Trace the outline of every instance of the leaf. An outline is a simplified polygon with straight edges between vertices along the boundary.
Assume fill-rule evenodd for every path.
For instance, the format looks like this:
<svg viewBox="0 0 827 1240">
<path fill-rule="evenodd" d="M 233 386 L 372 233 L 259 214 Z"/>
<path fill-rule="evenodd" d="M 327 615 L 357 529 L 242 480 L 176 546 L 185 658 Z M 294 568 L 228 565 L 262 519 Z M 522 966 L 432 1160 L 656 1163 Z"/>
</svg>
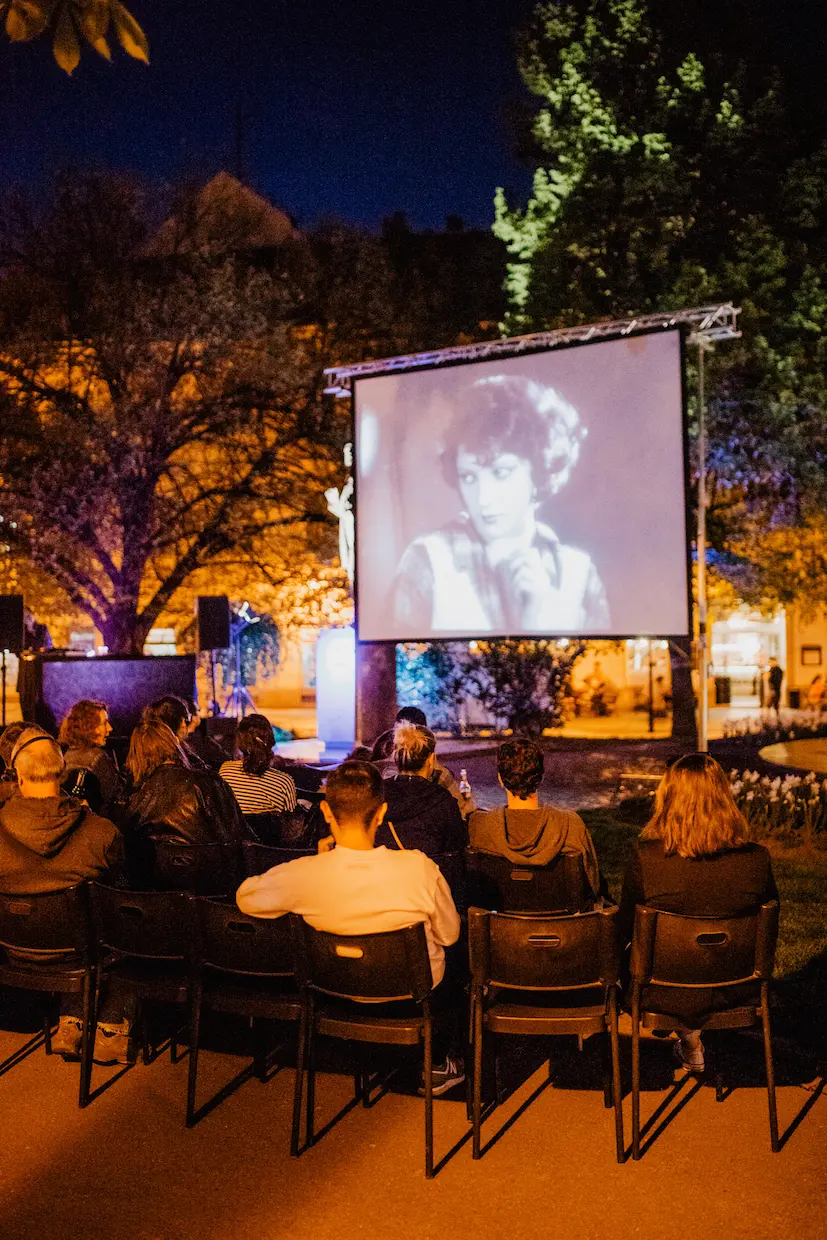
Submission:
<svg viewBox="0 0 827 1240">
<path fill-rule="evenodd" d="M 26 41 L 34 38 L 41 34 L 47 25 L 48 13 L 45 6 L 32 0 L 12 0 L 7 13 L 5 26 L 7 35 L 11 41 Z"/>
<path fill-rule="evenodd" d="M 53 43 L 53 53 L 58 64 L 70 76 L 80 61 L 80 46 L 72 17 L 68 7 L 63 7 L 59 13 L 55 27 Z"/>
<path fill-rule="evenodd" d="M 109 61 L 111 61 L 111 52 L 108 44 L 105 38 L 100 37 L 95 39 L 88 39 L 91 46 L 103 57 Z"/>
<path fill-rule="evenodd" d="M 123 49 L 131 56 L 148 64 L 149 60 L 149 50 L 148 41 L 139 24 L 123 5 L 117 0 L 112 0 L 111 6 L 111 12 L 119 41 Z"/>
<path fill-rule="evenodd" d="M 110 9 L 109 0 L 84 0 L 80 3 L 75 0 L 76 18 L 80 29 L 87 41 L 98 50 L 98 42 L 103 41 L 110 23 Z M 105 54 L 109 59 L 108 46 Z"/>
</svg>

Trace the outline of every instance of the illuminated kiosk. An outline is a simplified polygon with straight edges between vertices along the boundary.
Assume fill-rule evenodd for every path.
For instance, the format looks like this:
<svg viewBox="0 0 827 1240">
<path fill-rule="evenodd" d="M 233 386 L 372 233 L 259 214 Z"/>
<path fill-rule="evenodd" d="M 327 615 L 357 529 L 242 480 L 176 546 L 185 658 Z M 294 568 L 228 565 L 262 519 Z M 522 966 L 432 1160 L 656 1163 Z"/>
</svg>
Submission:
<svg viewBox="0 0 827 1240">
<path fill-rule="evenodd" d="M 355 578 L 357 630 L 357 737 L 368 741 L 389 725 L 395 705 L 395 644 L 404 641 L 467 641 L 497 637 L 611 639 L 668 638 L 675 658 L 675 730 L 686 742 L 695 728 L 691 709 L 681 717 L 680 702 L 692 699 L 688 681 L 692 616 L 685 352 L 689 342 L 699 350 L 699 456 L 705 462 L 703 358 L 712 341 L 736 337 L 738 310 L 728 303 L 538 333 L 332 368 L 327 392 L 351 398 L 354 418 Z M 701 468 L 698 501 L 698 663 L 701 679 L 706 679 L 705 478 Z M 706 694 L 699 712 L 701 746 L 706 747 Z"/>
</svg>

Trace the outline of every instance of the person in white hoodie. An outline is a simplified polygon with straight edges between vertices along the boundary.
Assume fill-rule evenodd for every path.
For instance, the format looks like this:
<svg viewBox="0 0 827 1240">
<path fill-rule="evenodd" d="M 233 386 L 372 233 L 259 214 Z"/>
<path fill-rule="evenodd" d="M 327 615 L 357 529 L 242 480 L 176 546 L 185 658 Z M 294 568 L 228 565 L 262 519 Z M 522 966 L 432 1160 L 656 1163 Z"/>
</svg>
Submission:
<svg viewBox="0 0 827 1240">
<path fill-rule="evenodd" d="M 248 915 L 271 918 L 290 912 L 300 915 L 314 928 L 331 933 L 356 935 L 394 930 L 418 922 L 424 923 L 438 1012 L 446 1006 L 440 1003 L 440 986 L 445 974 L 445 947 L 458 941 L 461 923 L 449 888 L 437 865 L 418 850 L 394 850 L 375 846 L 376 832 L 386 813 L 381 773 L 371 762 L 347 761 L 327 775 L 322 812 L 332 834 L 319 842 L 319 853 L 283 864 L 244 881 L 236 893 L 237 906 Z M 442 1094 L 464 1080 L 464 1069 L 437 1027 L 434 1042 L 444 1041 L 444 1060 L 434 1065 L 434 1094 Z"/>
</svg>

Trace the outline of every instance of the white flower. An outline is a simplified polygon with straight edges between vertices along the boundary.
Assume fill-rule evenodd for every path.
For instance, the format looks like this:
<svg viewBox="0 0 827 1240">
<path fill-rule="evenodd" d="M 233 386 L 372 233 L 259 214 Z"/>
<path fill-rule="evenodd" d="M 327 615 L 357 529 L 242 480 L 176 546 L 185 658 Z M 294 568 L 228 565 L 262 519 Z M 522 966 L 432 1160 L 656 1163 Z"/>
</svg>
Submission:
<svg viewBox="0 0 827 1240">
<path fill-rule="evenodd" d="M 751 791 L 747 792 L 746 795 L 746 799 L 747 801 L 751 801 L 754 797 L 755 796 L 755 792 L 751 790 Z"/>
</svg>

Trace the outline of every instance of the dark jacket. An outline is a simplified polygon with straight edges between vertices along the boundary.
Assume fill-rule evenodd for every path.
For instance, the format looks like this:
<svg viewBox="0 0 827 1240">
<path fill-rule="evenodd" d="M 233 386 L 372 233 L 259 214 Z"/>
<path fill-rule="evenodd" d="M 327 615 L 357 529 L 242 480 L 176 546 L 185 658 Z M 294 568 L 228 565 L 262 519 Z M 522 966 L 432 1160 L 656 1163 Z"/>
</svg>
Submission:
<svg viewBox="0 0 827 1240">
<path fill-rule="evenodd" d="M 65 754 L 66 770 L 81 769 L 90 770 L 97 778 L 100 786 L 103 809 L 109 810 L 121 797 L 124 790 L 124 782 L 114 760 L 102 747 L 92 746 L 70 748 Z"/>
<path fill-rule="evenodd" d="M 220 777 L 210 772 L 190 770 L 176 763 L 166 763 L 154 771 L 131 796 L 124 823 L 124 833 L 144 840 L 150 835 L 184 844 L 198 844 L 216 842 L 230 842 L 257 838 L 244 820 L 230 788 Z"/>
<path fill-rule="evenodd" d="M 463 851 L 467 844 L 467 834 L 464 822 L 456 800 L 445 788 L 421 776 L 401 774 L 384 782 L 384 794 L 388 807 L 385 821 L 379 827 L 376 838 L 376 846 L 398 847 L 387 824 L 392 823 L 403 847 L 410 850 L 417 849 L 429 856 Z"/>
<path fill-rule="evenodd" d="M 119 877 L 123 864 L 123 839 L 113 823 L 94 814 L 79 801 L 68 796 L 33 798 L 16 795 L 0 807 L 0 889 L 5 893 L 37 894 L 63 890 L 86 879 L 113 880 Z"/>
<path fill-rule="evenodd" d="M 768 850 L 756 843 L 697 858 L 685 858 L 676 854 L 666 855 L 660 840 L 637 842 L 627 866 L 616 925 L 623 946 L 631 940 L 635 907 L 640 904 L 688 916 L 729 917 L 752 911 L 767 901 L 779 899 Z M 736 1001 L 751 1002 L 753 991 L 741 993 L 739 988 L 723 988 L 718 992 L 649 987 L 644 995 L 644 1003 L 654 1010 L 682 1017 L 689 1025 L 709 1012 L 732 1006 Z"/>
<path fill-rule="evenodd" d="M 582 819 L 574 812 L 543 806 L 536 809 L 499 809 L 474 812 L 469 819 L 469 841 L 472 848 L 505 857 L 517 865 L 549 866 L 560 853 L 581 854 L 587 877 L 594 893 L 598 893 L 600 886 L 599 866 L 591 837 Z"/>
</svg>

